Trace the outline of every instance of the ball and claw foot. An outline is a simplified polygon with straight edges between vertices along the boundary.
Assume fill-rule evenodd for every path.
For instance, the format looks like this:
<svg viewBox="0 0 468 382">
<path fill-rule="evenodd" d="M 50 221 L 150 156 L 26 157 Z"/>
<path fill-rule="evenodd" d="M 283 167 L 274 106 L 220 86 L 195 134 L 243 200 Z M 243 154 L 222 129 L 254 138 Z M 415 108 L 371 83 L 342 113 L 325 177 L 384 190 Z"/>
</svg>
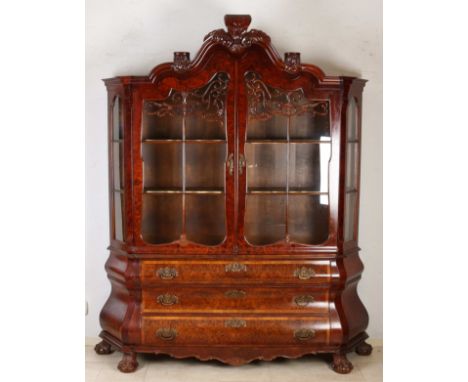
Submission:
<svg viewBox="0 0 468 382">
<path fill-rule="evenodd" d="M 95 348 L 94 349 L 97 354 L 102 355 L 110 354 L 114 352 L 110 344 L 103 340 L 100 343 L 96 344 Z"/>
<path fill-rule="evenodd" d="M 367 356 L 371 354 L 373 349 L 371 345 L 363 341 L 363 342 L 356 346 L 355 351 L 358 355 L 365 356 Z"/>
<path fill-rule="evenodd" d="M 342 374 L 346 374 L 350 373 L 353 369 L 353 365 L 352 364 L 347 358 L 345 354 L 342 354 L 336 353 L 334 354 L 333 355 L 333 361 L 331 366 L 333 370 L 337 373 Z"/>
<path fill-rule="evenodd" d="M 124 373 L 129 373 L 133 372 L 137 369 L 138 365 L 138 363 L 136 360 L 136 353 L 124 353 L 123 356 L 122 360 L 119 362 L 118 367 L 119 370 Z"/>
</svg>

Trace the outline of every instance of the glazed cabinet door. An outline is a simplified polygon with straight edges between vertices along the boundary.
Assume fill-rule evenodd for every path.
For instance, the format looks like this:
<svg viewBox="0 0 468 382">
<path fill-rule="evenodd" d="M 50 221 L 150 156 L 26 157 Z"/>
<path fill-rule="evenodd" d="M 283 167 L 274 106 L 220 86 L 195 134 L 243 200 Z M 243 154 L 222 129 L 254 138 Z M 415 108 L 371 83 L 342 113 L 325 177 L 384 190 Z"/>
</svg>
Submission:
<svg viewBox="0 0 468 382">
<path fill-rule="evenodd" d="M 292 76 L 273 67 L 263 55 L 252 53 L 241 66 L 240 93 L 245 99 L 243 110 L 239 110 L 239 136 L 240 176 L 239 189 L 240 213 L 239 226 L 241 246 L 247 250 L 262 249 L 266 251 L 295 248 L 305 250 L 311 247 L 334 245 L 336 241 L 336 231 L 337 179 L 331 176 L 338 167 L 338 126 L 335 122 L 338 111 L 336 94 L 319 89 L 313 78 L 304 75 Z"/>
<path fill-rule="evenodd" d="M 228 250 L 232 245 L 232 234 L 233 228 L 231 200 L 233 191 L 232 175 L 233 171 L 232 106 L 228 99 L 233 97 L 232 73 L 229 65 L 219 66 L 200 75 L 180 79 L 175 76 L 163 80 L 156 85 L 142 86 L 135 94 L 136 114 L 133 121 L 141 134 L 134 134 L 135 143 L 135 178 L 142 180 L 133 188 L 137 198 L 137 208 L 140 216 L 137 220 L 138 244 L 144 246 L 157 246 L 159 250 L 169 249 L 174 250 L 184 246 L 184 251 L 191 250 L 204 252 Z"/>
</svg>

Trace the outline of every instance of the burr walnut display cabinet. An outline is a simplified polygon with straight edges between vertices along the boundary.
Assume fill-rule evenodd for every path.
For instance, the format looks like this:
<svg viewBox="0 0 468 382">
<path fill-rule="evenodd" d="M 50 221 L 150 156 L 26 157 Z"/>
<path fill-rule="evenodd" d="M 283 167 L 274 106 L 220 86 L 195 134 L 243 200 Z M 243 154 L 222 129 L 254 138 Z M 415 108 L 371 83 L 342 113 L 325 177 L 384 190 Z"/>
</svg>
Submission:
<svg viewBox="0 0 468 382">
<path fill-rule="evenodd" d="M 111 284 L 111 293 L 100 315 L 102 341 L 95 348 L 100 355 L 120 350 L 124 355 L 118 366 L 123 373 L 137 369 L 137 353 L 167 354 L 176 358 L 195 357 L 201 360 L 215 359 L 233 365 L 279 357 L 295 358 L 307 354 L 325 354 L 335 372 L 348 373 L 353 369 L 345 353 L 370 354 L 372 347 L 365 342 L 368 315 L 356 291 L 363 267 L 357 252 L 362 91 L 366 81 L 355 77 L 328 77 L 316 66 L 301 63 L 299 53 L 286 53 L 283 61 L 270 43 L 270 37 L 262 31 L 248 28 L 251 18 L 247 15 L 226 15 L 225 20 L 227 30 L 219 29 L 209 33 L 195 58 L 191 61 L 187 52 L 174 52 L 174 61 L 156 66 L 148 76 L 122 76 L 104 80 L 108 93 L 111 246 L 106 268 Z"/>
</svg>

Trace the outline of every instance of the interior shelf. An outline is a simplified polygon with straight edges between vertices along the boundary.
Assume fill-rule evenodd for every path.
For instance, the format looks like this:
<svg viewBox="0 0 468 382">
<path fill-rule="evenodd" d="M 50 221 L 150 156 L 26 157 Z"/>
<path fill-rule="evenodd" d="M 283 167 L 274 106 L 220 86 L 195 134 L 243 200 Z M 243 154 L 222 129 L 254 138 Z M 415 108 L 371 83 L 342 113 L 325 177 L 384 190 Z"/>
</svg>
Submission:
<svg viewBox="0 0 468 382">
<path fill-rule="evenodd" d="M 278 190 L 258 189 L 250 189 L 247 193 L 247 194 L 256 195 L 266 194 L 267 195 L 276 194 L 283 195 L 287 194 L 310 195 L 327 195 L 328 193 L 329 192 L 324 192 L 308 190 Z"/>
<path fill-rule="evenodd" d="M 184 139 L 186 140 L 178 139 L 146 139 L 141 142 L 146 143 L 159 144 L 170 143 L 183 143 L 181 142 L 190 143 L 225 143 L 227 142 L 223 139 Z"/>
<path fill-rule="evenodd" d="M 144 192 L 146 194 L 201 194 L 211 194 L 220 195 L 224 194 L 224 190 L 222 189 L 189 189 L 184 191 L 179 189 L 145 189 Z"/>
<path fill-rule="evenodd" d="M 291 140 L 283 139 L 250 139 L 245 142 L 248 144 L 263 144 L 280 143 L 284 144 L 289 143 L 309 143 L 314 144 L 331 143 L 330 139 L 324 140 L 302 139 L 289 139 Z"/>
</svg>

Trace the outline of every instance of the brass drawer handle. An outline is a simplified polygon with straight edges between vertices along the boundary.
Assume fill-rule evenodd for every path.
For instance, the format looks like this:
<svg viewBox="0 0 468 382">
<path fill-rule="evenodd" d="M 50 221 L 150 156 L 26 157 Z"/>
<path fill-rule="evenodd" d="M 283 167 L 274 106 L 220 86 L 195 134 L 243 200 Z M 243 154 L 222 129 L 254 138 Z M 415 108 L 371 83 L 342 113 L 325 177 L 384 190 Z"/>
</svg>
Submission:
<svg viewBox="0 0 468 382">
<path fill-rule="evenodd" d="M 304 307 L 308 305 L 310 303 L 314 302 L 314 297 L 310 295 L 302 295 L 300 296 L 296 296 L 294 299 L 294 301 L 297 306 Z"/>
<path fill-rule="evenodd" d="M 247 267 L 245 264 L 239 263 L 230 263 L 225 266 L 225 272 L 245 272 L 247 271 Z"/>
<path fill-rule="evenodd" d="M 159 295 L 157 298 L 158 303 L 159 303 L 162 305 L 169 306 L 178 303 L 178 297 L 174 295 L 166 294 L 162 295 Z"/>
<path fill-rule="evenodd" d="M 294 337 L 300 341 L 305 341 L 309 340 L 315 336 L 315 332 L 314 330 L 302 328 L 295 331 L 294 332 Z"/>
<path fill-rule="evenodd" d="M 157 270 L 157 274 L 161 279 L 166 280 L 174 279 L 178 274 L 176 269 L 174 268 L 168 267 L 164 267 Z"/>
<path fill-rule="evenodd" d="M 314 268 L 302 266 L 302 267 L 296 269 L 293 275 L 301 280 L 306 280 L 312 278 L 314 275 L 315 277 L 315 271 L 312 269 Z"/>
<path fill-rule="evenodd" d="M 177 335 L 177 331 L 175 329 L 169 328 L 162 328 L 157 330 L 156 335 L 161 339 L 167 341 L 171 341 L 175 339 Z"/>
<path fill-rule="evenodd" d="M 246 296 L 246 292 L 242 290 L 229 290 L 225 292 L 225 296 L 228 298 L 243 298 Z"/>
<path fill-rule="evenodd" d="M 234 171 L 234 162 L 233 153 L 230 153 L 228 157 L 227 164 L 230 177 L 231 176 L 233 175 Z"/>
<path fill-rule="evenodd" d="M 235 328 L 239 328 L 246 327 L 246 321 L 241 319 L 231 319 L 225 321 L 225 327 Z"/>
</svg>

